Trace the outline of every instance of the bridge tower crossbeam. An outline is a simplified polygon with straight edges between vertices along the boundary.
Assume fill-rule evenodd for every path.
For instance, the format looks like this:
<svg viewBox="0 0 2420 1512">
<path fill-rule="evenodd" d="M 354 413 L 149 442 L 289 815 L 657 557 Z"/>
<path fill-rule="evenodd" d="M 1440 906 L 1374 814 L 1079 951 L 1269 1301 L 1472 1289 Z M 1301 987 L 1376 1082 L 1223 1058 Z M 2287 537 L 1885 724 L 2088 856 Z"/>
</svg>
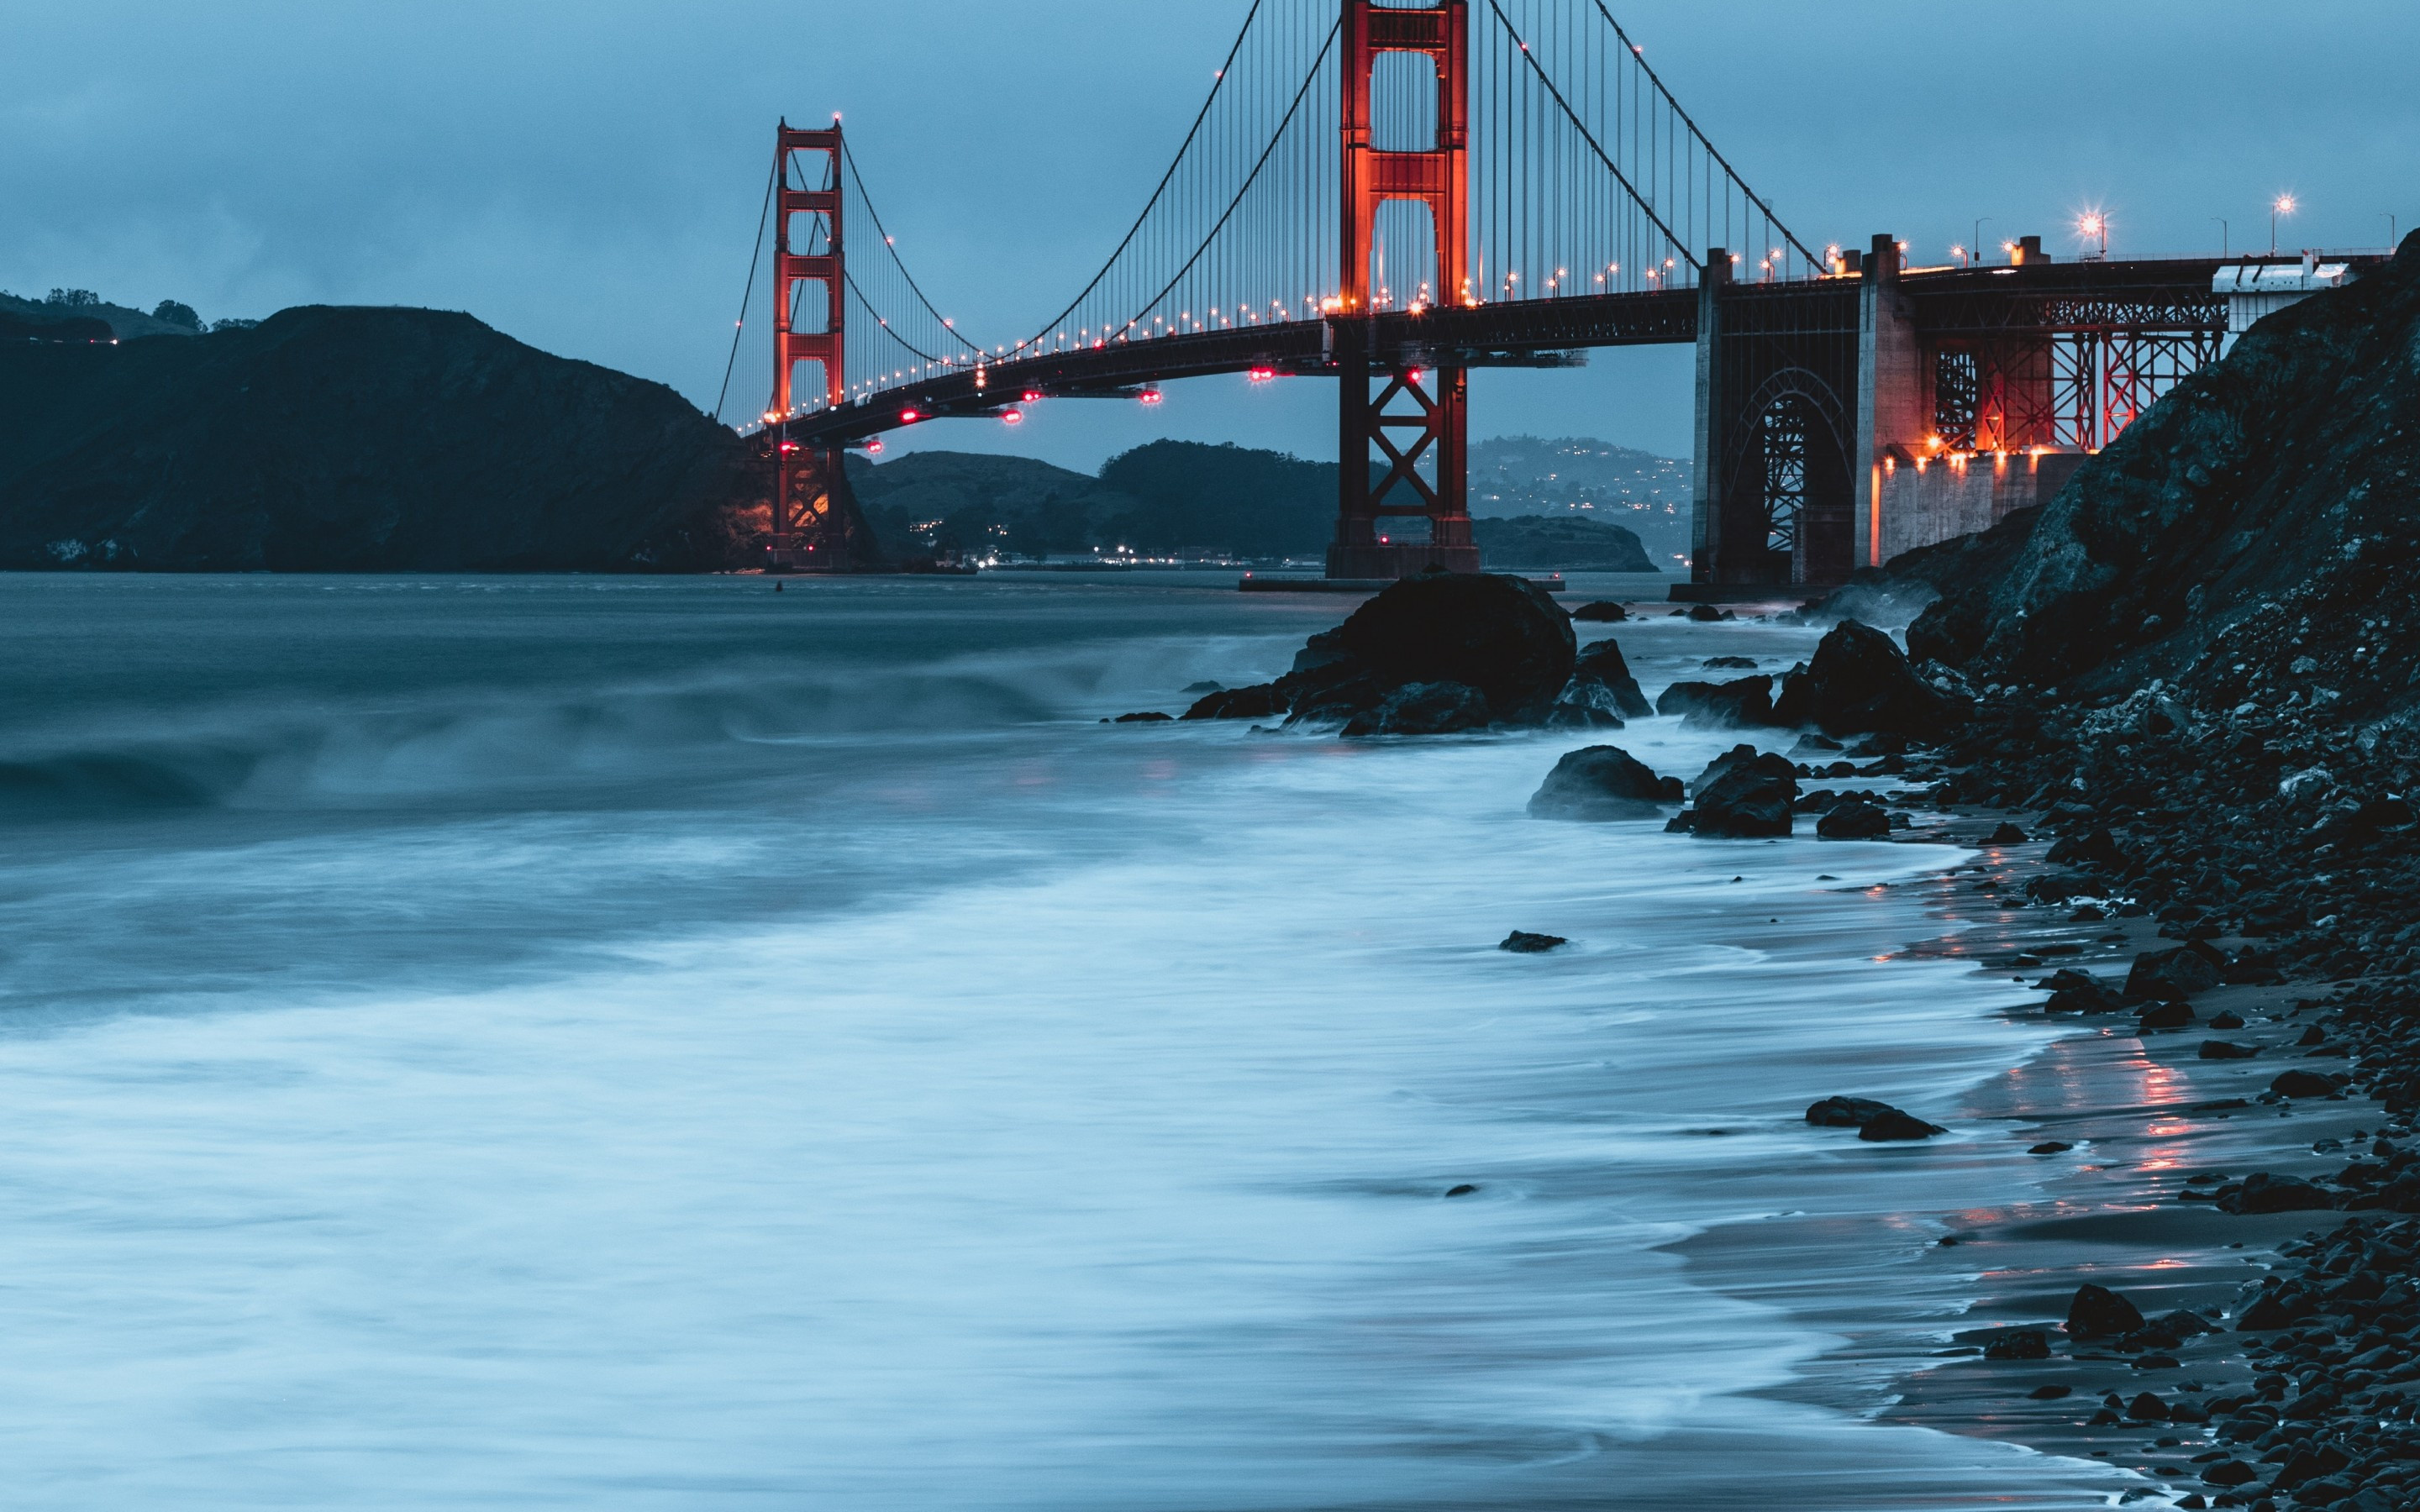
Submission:
<svg viewBox="0 0 2420 1512">
<path fill-rule="evenodd" d="M 1467 371 L 1455 364 L 1425 370 L 1398 355 L 1373 368 L 1371 265 L 1381 208 L 1389 201 L 1411 201 L 1426 208 L 1435 242 L 1434 301 L 1459 305 L 1468 300 L 1470 82 L 1469 0 L 1444 0 L 1419 8 L 1381 6 L 1371 0 L 1342 0 L 1342 282 L 1328 326 L 1340 393 L 1340 513 L 1326 574 L 1334 579 L 1393 579 L 1433 564 L 1462 572 L 1480 569 L 1467 510 Z M 1434 68 L 1437 90 L 1435 142 L 1423 149 L 1381 148 L 1373 143 L 1372 103 L 1378 60 L 1390 52 L 1424 55 Z M 1381 533 L 1389 518 L 1424 519 L 1429 533 L 1425 542 L 1395 542 Z M 1376 397 L 1370 393 L 1373 376 L 1384 380 Z"/>
</svg>

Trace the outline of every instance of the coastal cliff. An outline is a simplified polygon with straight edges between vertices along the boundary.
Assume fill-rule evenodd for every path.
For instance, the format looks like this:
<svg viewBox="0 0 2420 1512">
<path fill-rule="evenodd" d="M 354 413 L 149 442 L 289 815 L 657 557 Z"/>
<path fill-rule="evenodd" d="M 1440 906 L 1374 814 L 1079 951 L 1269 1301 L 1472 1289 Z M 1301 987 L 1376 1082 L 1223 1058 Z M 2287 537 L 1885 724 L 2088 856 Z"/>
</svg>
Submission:
<svg viewBox="0 0 2420 1512">
<path fill-rule="evenodd" d="M 309 306 L 284 311 L 254 328 L 94 345 L 0 344 L 0 567 L 230 571 L 702 570 L 736 564 L 745 558 L 746 445 L 665 386 L 533 349 L 462 314 L 414 309 Z"/>
</svg>

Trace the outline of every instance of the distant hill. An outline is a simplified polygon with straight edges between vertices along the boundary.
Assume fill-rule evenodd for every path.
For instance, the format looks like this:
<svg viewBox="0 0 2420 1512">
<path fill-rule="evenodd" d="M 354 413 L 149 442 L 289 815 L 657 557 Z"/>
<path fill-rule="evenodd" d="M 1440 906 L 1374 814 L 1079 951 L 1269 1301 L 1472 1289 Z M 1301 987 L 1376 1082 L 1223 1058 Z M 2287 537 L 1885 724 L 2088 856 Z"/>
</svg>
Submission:
<svg viewBox="0 0 2420 1512">
<path fill-rule="evenodd" d="M 691 570 L 742 563 L 748 446 L 665 386 L 533 349 L 462 314 L 412 309 L 319 307 L 287 309 L 252 329 L 107 345 L 0 344 L 0 567 L 102 567 L 213 571 Z"/>
<path fill-rule="evenodd" d="M 1257 560 L 1319 558 L 1334 531 L 1336 467 L 1265 450 L 1162 440 L 1112 457 L 1095 478 L 1028 458 L 981 454 L 922 451 L 878 465 L 853 456 L 848 463 L 851 485 L 886 549 L 897 557 L 947 548 L 978 555 L 990 551 L 1031 557 L 1117 551 Z"/>
<path fill-rule="evenodd" d="M 165 301 L 160 308 L 180 317 L 173 321 L 102 301 L 87 290 L 53 290 L 53 298 L 38 301 L 0 291 L 0 322 L 41 324 L 64 321 L 100 321 L 116 339 L 130 340 L 152 335 L 193 336 L 202 332 L 199 320 L 187 306 Z"/>
<path fill-rule="evenodd" d="M 1473 534 L 1488 567 L 1523 570 L 1546 569 L 1641 573 L 1660 571 L 1634 532 L 1621 525 L 1567 513 L 1562 515 L 1473 518 Z"/>
<path fill-rule="evenodd" d="M 1683 564 L 1690 550 L 1692 463 L 1590 439 L 1518 436 L 1475 441 L 1469 448 L 1471 509 L 1474 516 L 1535 516 L 1566 514 L 1620 524 L 1634 532 L 1659 566 L 1672 571 Z"/>
</svg>

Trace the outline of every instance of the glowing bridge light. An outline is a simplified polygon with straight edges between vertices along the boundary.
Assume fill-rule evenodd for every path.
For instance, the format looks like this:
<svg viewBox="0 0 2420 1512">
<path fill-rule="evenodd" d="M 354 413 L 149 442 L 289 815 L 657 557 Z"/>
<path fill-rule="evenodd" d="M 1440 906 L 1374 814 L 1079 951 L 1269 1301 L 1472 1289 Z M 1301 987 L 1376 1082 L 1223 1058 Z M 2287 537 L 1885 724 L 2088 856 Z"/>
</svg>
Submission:
<svg viewBox="0 0 2420 1512">
<path fill-rule="evenodd" d="M 1013 426 L 1022 424 L 1025 418 L 1021 410 L 1012 408 L 1003 411 L 1001 417 L 1003 423 Z"/>
<path fill-rule="evenodd" d="M 1149 406 L 1160 405 L 1163 401 L 1163 395 L 1160 390 L 1156 387 L 1144 388 L 1139 396 L 1140 403 Z"/>
<path fill-rule="evenodd" d="M 878 437 L 869 439 L 864 449 L 870 455 L 880 455 L 885 449 L 885 442 Z"/>
<path fill-rule="evenodd" d="M 921 412 L 913 407 L 903 408 L 899 413 L 902 423 L 912 424 L 923 418 Z"/>
</svg>

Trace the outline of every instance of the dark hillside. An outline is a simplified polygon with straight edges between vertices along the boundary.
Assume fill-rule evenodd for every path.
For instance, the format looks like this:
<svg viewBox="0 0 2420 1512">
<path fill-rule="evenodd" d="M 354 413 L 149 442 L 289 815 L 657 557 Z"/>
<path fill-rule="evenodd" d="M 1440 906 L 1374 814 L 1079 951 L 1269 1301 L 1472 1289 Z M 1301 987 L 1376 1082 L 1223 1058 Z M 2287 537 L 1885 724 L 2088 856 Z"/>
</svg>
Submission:
<svg viewBox="0 0 2420 1512">
<path fill-rule="evenodd" d="M 2343 625 L 2346 638 L 2407 668 L 2416 637 L 2410 604 L 2420 532 L 2420 240 L 2408 239 L 2392 264 L 2345 288 L 2321 293 L 2260 321 L 2224 360 L 2189 378 L 2084 468 L 2041 513 L 2029 539 L 2003 561 L 1978 559 L 1975 575 L 1943 583 L 1944 596 L 1910 630 L 1913 649 L 1985 675 L 2047 685 L 2079 677 L 2086 687 L 2131 687 L 2150 676 L 2195 676 L 2265 698 L 2289 693 L 2304 674 L 2273 665 L 2268 646 L 2235 671 L 2241 651 L 2211 658 L 2211 648 L 2257 633 L 2298 596 L 2366 604 L 2393 628 L 2382 635 Z M 2319 652 L 2328 629 L 2316 618 L 2289 626 L 2288 661 Z"/>
<path fill-rule="evenodd" d="M 688 570 L 734 564 L 745 556 L 733 506 L 745 491 L 747 446 L 664 386 L 529 348 L 465 315 L 412 309 L 315 306 L 287 310 L 253 329 L 110 346 L 0 345 L 0 567 L 111 566 L 163 570 Z"/>
</svg>

